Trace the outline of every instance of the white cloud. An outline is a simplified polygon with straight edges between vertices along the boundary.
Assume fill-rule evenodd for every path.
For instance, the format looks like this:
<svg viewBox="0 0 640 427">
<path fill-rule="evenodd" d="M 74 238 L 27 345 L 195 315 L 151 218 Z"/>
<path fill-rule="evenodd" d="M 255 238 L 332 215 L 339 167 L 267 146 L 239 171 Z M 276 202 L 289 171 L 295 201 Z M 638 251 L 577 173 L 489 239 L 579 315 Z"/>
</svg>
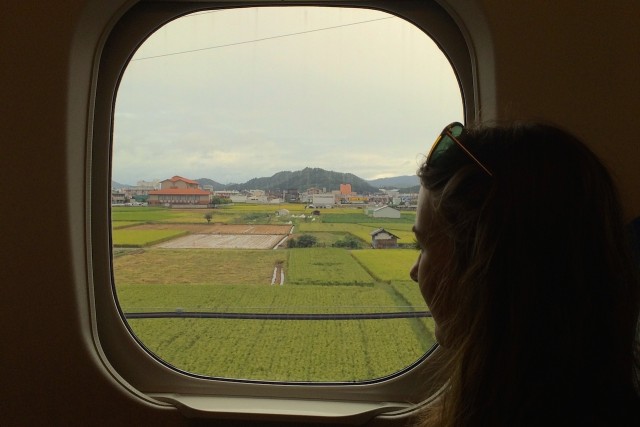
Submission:
<svg viewBox="0 0 640 427">
<path fill-rule="evenodd" d="M 294 7 L 220 11 L 179 19 L 161 29 L 142 46 L 136 57 L 159 55 L 307 31 L 313 32 L 257 42 L 133 62 L 124 74 L 117 100 L 114 133 L 113 177 L 116 181 L 130 183 L 154 177 L 166 178 L 177 174 L 192 178 L 208 177 L 220 182 L 242 182 L 257 176 L 269 176 L 281 170 L 298 170 L 307 166 L 354 173 L 364 178 L 414 174 L 419 162 L 419 154 L 427 152 L 436 134 L 449 122 L 462 119 L 462 103 L 456 80 L 444 56 L 425 34 L 396 17 L 377 21 L 320 31 L 316 29 L 390 17 L 382 12 L 356 9 Z"/>
</svg>

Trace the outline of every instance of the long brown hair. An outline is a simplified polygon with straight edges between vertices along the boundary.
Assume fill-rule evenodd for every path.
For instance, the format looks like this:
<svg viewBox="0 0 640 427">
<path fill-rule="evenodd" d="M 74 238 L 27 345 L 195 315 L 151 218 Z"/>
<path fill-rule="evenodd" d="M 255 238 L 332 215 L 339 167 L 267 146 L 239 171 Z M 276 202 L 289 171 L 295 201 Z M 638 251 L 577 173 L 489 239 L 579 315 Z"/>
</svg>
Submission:
<svg viewBox="0 0 640 427">
<path fill-rule="evenodd" d="M 441 327 L 447 330 L 446 352 L 449 360 L 440 372 L 449 378 L 440 398 L 425 411 L 425 425 L 458 426 L 619 425 L 630 417 L 639 422 L 637 326 L 640 302 L 639 288 L 626 237 L 619 200 L 610 175 L 593 153 L 575 137 L 553 126 L 538 124 L 513 124 L 506 126 L 484 126 L 468 129 L 459 139 L 493 173 L 490 177 L 454 145 L 448 149 L 438 166 L 424 164 L 418 173 L 428 193 L 429 210 L 453 248 L 446 283 L 439 286 L 432 303 L 454 308 Z"/>
</svg>

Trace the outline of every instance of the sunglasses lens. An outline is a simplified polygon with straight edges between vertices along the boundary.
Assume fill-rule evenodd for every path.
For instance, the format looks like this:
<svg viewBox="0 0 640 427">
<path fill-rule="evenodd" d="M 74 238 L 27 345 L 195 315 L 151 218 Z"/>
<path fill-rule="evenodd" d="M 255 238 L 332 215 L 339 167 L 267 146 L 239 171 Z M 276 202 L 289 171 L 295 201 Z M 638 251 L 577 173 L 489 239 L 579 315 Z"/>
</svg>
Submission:
<svg viewBox="0 0 640 427">
<path fill-rule="evenodd" d="M 447 134 L 441 134 L 434 144 L 431 152 L 428 158 L 427 163 L 431 166 L 436 166 L 440 157 L 446 152 L 451 145 L 455 143 Z"/>
<path fill-rule="evenodd" d="M 460 125 L 452 125 L 454 126 L 450 126 L 447 130 L 455 137 L 458 138 L 463 133 L 463 129 L 465 129 Z"/>
<path fill-rule="evenodd" d="M 467 149 L 459 139 L 464 132 L 464 127 L 461 123 L 455 122 L 445 128 L 438 138 L 436 139 L 427 158 L 427 165 L 431 167 L 437 167 L 444 157 L 451 157 L 444 155 L 452 145 L 458 146 L 460 151 L 464 153 L 486 172 L 489 176 L 493 176 L 491 172 Z"/>
</svg>

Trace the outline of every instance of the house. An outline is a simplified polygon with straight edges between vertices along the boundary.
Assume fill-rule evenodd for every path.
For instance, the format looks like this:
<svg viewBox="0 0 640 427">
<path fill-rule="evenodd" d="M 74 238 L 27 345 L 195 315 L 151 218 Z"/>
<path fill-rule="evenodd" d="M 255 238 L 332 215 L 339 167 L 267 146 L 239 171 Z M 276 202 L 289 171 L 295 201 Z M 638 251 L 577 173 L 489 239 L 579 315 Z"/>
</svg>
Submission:
<svg viewBox="0 0 640 427">
<path fill-rule="evenodd" d="M 175 176 L 160 182 L 160 190 L 149 191 L 148 205 L 168 205 L 175 206 L 179 205 L 194 206 L 201 206 L 205 207 L 209 204 L 211 193 L 199 188 L 199 182 L 178 176 Z"/>
<path fill-rule="evenodd" d="M 116 191 L 112 191 L 111 196 L 111 204 L 114 205 L 119 205 L 123 204 L 127 201 L 126 196 L 124 193 Z"/>
<path fill-rule="evenodd" d="M 285 198 L 287 202 L 296 202 L 300 200 L 300 195 L 298 190 L 296 189 L 289 189 L 284 193 L 286 193 L 286 197 Z"/>
<path fill-rule="evenodd" d="M 383 227 L 378 229 L 374 230 L 369 234 L 372 236 L 372 247 L 375 249 L 379 249 L 398 248 L 398 244 L 397 241 L 399 237 L 387 231 Z"/>
<path fill-rule="evenodd" d="M 373 210 L 371 214 L 373 218 L 396 218 L 396 219 L 401 217 L 401 214 L 399 210 L 392 208 L 388 206 L 383 206 Z"/>
</svg>

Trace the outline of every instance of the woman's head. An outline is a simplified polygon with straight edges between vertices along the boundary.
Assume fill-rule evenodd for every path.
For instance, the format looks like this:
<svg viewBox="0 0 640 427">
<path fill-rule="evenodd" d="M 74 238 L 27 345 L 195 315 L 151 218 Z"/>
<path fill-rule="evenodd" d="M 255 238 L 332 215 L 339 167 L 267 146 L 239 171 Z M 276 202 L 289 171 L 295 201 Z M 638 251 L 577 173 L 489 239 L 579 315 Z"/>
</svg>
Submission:
<svg viewBox="0 0 640 427">
<path fill-rule="evenodd" d="M 440 342 L 463 357 L 469 357 L 471 347 L 485 359 L 468 360 L 468 370 L 490 366 L 516 370 L 519 363 L 528 363 L 526 372 L 517 374 L 524 380 L 536 375 L 542 381 L 558 369 L 574 377 L 598 356 L 606 366 L 623 354 L 632 359 L 633 338 L 638 312 L 638 291 L 628 257 L 619 202 L 610 176 L 595 156 L 575 137 L 555 127 L 541 124 L 517 124 L 505 126 L 482 126 L 468 129 L 456 137 L 467 152 L 454 143 L 440 153 L 436 162 L 426 161 L 419 170 L 422 186 L 416 223 L 416 237 L 424 249 L 411 275 L 418 281 L 438 327 Z M 556 360 L 559 364 L 549 371 L 549 360 Z M 628 375 L 632 361 L 627 360 L 624 374 Z M 585 351 L 590 356 L 574 358 Z"/>
</svg>

